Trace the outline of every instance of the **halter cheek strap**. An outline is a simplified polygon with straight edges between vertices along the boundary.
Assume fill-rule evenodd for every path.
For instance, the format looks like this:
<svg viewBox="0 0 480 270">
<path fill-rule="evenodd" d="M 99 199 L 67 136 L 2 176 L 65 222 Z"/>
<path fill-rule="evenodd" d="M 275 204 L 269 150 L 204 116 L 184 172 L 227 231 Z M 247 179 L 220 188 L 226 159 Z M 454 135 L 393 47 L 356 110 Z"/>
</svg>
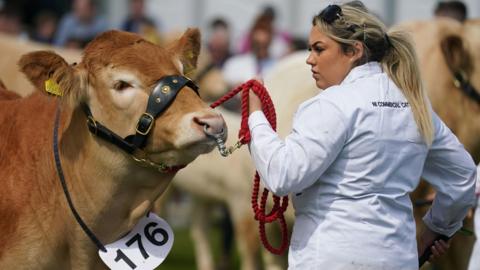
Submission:
<svg viewBox="0 0 480 270">
<path fill-rule="evenodd" d="M 146 110 L 139 119 L 136 126 L 136 133 L 123 138 L 121 137 L 99 122 L 95 120 L 87 104 L 83 104 L 82 107 L 87 117 L 87 125 L 90 132 L 98 137 L 115 145 L 132 156 L 137 150 L 141 151 L 145 146 L 148 137 L 154 125 L 156 118 L 169 107 L 181 89 L 186 86 L 193 90 L 198 96 L 198 86 L 194 84 L 191 80 L 183 76 L 173 75 L 164 77 L 157 83 L 149 97 Z M 157 168 L 167 168 L 167 166 L 162 164 L 158 164 Z M 143 156 L 142 160 L 146 160 Z"/>
<path fill-rule="evenodd" d="M 138 148 L 143 148 L 145 145 L 147 137 L 154 125 L 155 119 L 164 111 L 168 108 L 173 101 L 180 90 L 185 86 L 187 86 L 194 90 L 198 94 L 198 87 L 190 80 L 182 76 L 168 76 L 160 80 L 149 97 L 146 112 L 141 115 L 136 127 L 136 134 L 127 136 L 124 140 L 131 142 Z"/>
</svg>

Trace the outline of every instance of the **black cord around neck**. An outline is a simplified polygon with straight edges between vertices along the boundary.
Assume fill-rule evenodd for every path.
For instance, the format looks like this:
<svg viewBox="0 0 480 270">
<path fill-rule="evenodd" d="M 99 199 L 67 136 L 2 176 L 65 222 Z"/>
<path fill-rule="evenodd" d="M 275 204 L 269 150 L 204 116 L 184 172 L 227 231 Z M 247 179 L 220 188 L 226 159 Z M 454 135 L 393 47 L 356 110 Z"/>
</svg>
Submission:
<svg viewBox="0 0 480 270">
<path fill-rule="evenodd" d="M 90 229 L 88 227 L 82 219 L 76 210 L 74 206 L 66 184 L 65 177 L 62 168 L 59 154 L 58 143 L 58 131 L 59 127 L 60 117 L 61 110 L 60 101 L 58 101 L 58 105 L 57 107 L 54 126 L 53 137 L 53 146 L 54 156 L 56 168 L 63 190 L 69 206 L 71 211 L 75 218 L 77 222 L 81 227 L 85 233 L 92 241 L 96 245 L 98 249 L 104 252 L 107 252 L 106 248 Z"/>
</svg>

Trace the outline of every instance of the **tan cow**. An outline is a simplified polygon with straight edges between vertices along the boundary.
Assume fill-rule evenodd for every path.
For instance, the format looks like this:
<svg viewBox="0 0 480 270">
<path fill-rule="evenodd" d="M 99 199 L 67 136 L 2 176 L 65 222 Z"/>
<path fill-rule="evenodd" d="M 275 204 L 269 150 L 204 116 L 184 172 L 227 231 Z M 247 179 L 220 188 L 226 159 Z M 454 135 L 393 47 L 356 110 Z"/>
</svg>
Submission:
<svg viewBox="0 0 480 270">
<path fill-rule="evenodd" d="M 463 57 L 464 60 L 473 59 L 473 68 L 470 76 L 471 84 L 480 89 L 480 76 L 478 67 L 480 62 L 480 21 L 476 20 L 469 21 L 463 26 L 455 21 L 443 20 L 430 21 L 408 23 L 403 26 L 409 28 L 416 43 L 422 71 L 432 104 L 437 112 L 457 134 L 468 150 L 478 162 L 479 152 L 477 148 L 479 143 L 479 107 L 456 88 L 449 70 L 440 49 L 441 40 L 448 35 L 460 36 L 470 57 Z M 179 173 L 174 181 L 175 185 L 190 192 L 199 199 L 194 205 L 200 209 L 205 208 L 200 202 L 208 200 L 225 203 L 231 211 L 235 229 L 236 241 L 241 257 L 242 269 L 254 269 L 258 267 L 258 259 L 259 242 L 256 225 L 250 207 L 251 178 L 254 170 L 246 149 L 242 148 L 228 159 L 222 158 L 216 151 L 200 158 Z M 284 135 L 289 131 L 292 114 L 298 103 L 316 92 L 304 56 L 294 55 L 280 63 L 270 78 L 266 78 L 266 84 L 271 94 L 278 112 L 280 134 Z M 208 217 L 208 210 L 202 212 L 197 210 L 194 214 L 192 230 L 197 253 L 198 269 L 214 269 L 213 260 L 204 230 L 209 221 L 203 218 Z M 443 269 L 465 269 L 473 240 L 473 237 L 458 235 L 445 259 L 437 265 Z M 225 113 L 226 120 L 234 133 L 238 128 L 240 117 Z M 428 194 L 420 188 L 414 198 L 425 198 Z M 426 208 L 416 210 L 417 222 Z M 235 136 L 230 136 L 229 146 L 235 141 Z M 467 220 L 466 227 L 471 229 L 471 223 Z"/>
<path fill-rule="evenodd" d="M 417 53 L 419 57 L 421 71 L 433 108 L 441 118 L 456 135 L 477 163 L 480 161 L 480 109 L 480 103 L 469 96 L 462 90 L 462 86 L 456 85 L 454 78 L 454 72 L 463 72 L 466 81 L 478 91 L 480 90 L 480 20 L 470 20 L 464 24 L 448 19 L 436 19 L 438 20 L 406 23 L 401 26 L 411 33 L 416 45 Z M 452 242 L 449 252 L 437 264 L 435 269 L 467 269 L 469 259 L 475 237 L 457 233 Z M 434 194 L 432 189 L 423 182 L 411 197 L 414 202 L 419 199 L 432 198 Z M 429 207 L 417 207 L 414 212 L 417 225 L 421 225 L 421 218 Z M 467 218 L 464 222 L 464 228 L 473 229 L 473 218 Z"/>
<path fill-rule="evenodd" d="M 81 52 L 77 50 L 57 48 L 49 46 L 39 43 L 26 40 L 20 40 L 10 35 L 0 33 L 0 50 L 2 53 L 2 57 L 0 57 L 0 79 L 13 91 L 17 92 L 22 96 L 26 96 L 34 91 L 33 85 L 28 81 L 24 75 L 19 73 L 17 63 L 21 56 L 29 52 L 36 50 L 51 50 L 62 56 L 69 63 L 81 61 Z"/>
<path fill-rule="evenodd" d="M 225 129 L 223 118 L 207 106 L 194 92 L 190 83 L 183 84 L 182 70 L 195 66 L 200 46 L 200 35 L 198 30 L 187 30 L 179 40 L 167 48 L 162 48 L 144 40 L 138 35 L 115 31 L 106 32 L 90 43 L 86 49 L 81 64 L 69 65 L 60 55 L 47 51 L 33 52 L 22 57 L 20 67 L 38 91 L 23 99 L 1 88 L 0 114 L 0 269 L 106 269 L 105 265 L 99 259 L 96 248 L 75 220 L 68 205 L 56 171 L 52 148 L 55 111 L 58 104 L 61 109 L 61 117 L 58 142 L 59 154 L 68 189 L 77 210 L 87 225 L 104 244 L 111 242 L 128 232 L 151 207 L 153 202 L 160 196 L 172 179 L 177 165 L 187 165 L 199 155 L 211 151 L 215 145 L 213 141 L 205 132 L 219 133 Z M 88 129 L 86 116 L 81 104 L 88 106 L 96 121 L 92 123 L 98 128 L 100 123 L 122 138 L 140 131 L 147 133 L 146 146 L 135 148 L 134 155 L 142 149 L 150 161 L 157 164 L 156 168 L 140 166 L 131 156 L 112 143 L 96 136 Z M 176 89 L 175 83 L 179 80 L 182 86 L 172 103 L 156 118 L 150 132 L 144 130 L 141 122 L 136 129 L 137 121 L 145 111 L 149 95 L 156 95 L 161 89 L 156 87 L 159 80 L 163 82 L 172 75 L 178 75 L 171 82 L 171 89 Z M 56 82 L 63 93 L 62 99 L 43 94 L 47 79 Z"/>
</svg>

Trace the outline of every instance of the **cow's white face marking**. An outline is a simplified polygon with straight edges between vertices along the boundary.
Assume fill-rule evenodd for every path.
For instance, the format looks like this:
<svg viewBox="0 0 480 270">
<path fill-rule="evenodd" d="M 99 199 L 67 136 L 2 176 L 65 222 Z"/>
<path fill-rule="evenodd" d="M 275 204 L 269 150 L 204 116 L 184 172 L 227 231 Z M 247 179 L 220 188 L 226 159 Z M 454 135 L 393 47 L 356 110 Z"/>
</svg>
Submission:
<svg viewBox="0 0 480 270">
<path fill-rule="evenodd" d="M 125 71 L 116 72 L 112 75 L 110 90 L 112 98 L 113 103 L 120 109 L 126 109 L 132 106 L 132 105 L 136 106 L 135 102 L 143 99 L 138 99 L 138 95 L 147 95 L 142 88 L 143 87 L 139 79 L 132 73 Z"/>
<path fill-rule="evenodd" d="M 175 62 L 174 60 L 174 62 L 176 65 L 181 74 L 184 75 L 184 67 L 181 61 L 177 58 Z"/>
</svg>

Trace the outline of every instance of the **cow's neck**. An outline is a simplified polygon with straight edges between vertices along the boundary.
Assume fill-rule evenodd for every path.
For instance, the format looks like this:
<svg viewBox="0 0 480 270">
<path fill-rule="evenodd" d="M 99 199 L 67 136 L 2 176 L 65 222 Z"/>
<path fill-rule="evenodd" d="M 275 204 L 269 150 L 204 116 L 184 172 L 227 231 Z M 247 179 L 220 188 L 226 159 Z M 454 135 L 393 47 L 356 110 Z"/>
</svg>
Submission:
<svg viewBox="0 0 480 270">
<path fill-rule="evenodd" d="M 81 216 L 102 241 L 107 242 L 113 241 L 131 229 L 142 216 L 147 213 L 153 203 L 166 188 L 173 177 L 173 174 L 161 174 L 151 169 L 142 168 L 137 165 L 125 154 L 119 148 L 93 136 L 87 129 L 85 116 L 81 110 L 74 110 L 71 123 L 61 139 L 61 152 L 62 164 L 66 172 L 66 180 L 75 205 Z"/>
</svg>

